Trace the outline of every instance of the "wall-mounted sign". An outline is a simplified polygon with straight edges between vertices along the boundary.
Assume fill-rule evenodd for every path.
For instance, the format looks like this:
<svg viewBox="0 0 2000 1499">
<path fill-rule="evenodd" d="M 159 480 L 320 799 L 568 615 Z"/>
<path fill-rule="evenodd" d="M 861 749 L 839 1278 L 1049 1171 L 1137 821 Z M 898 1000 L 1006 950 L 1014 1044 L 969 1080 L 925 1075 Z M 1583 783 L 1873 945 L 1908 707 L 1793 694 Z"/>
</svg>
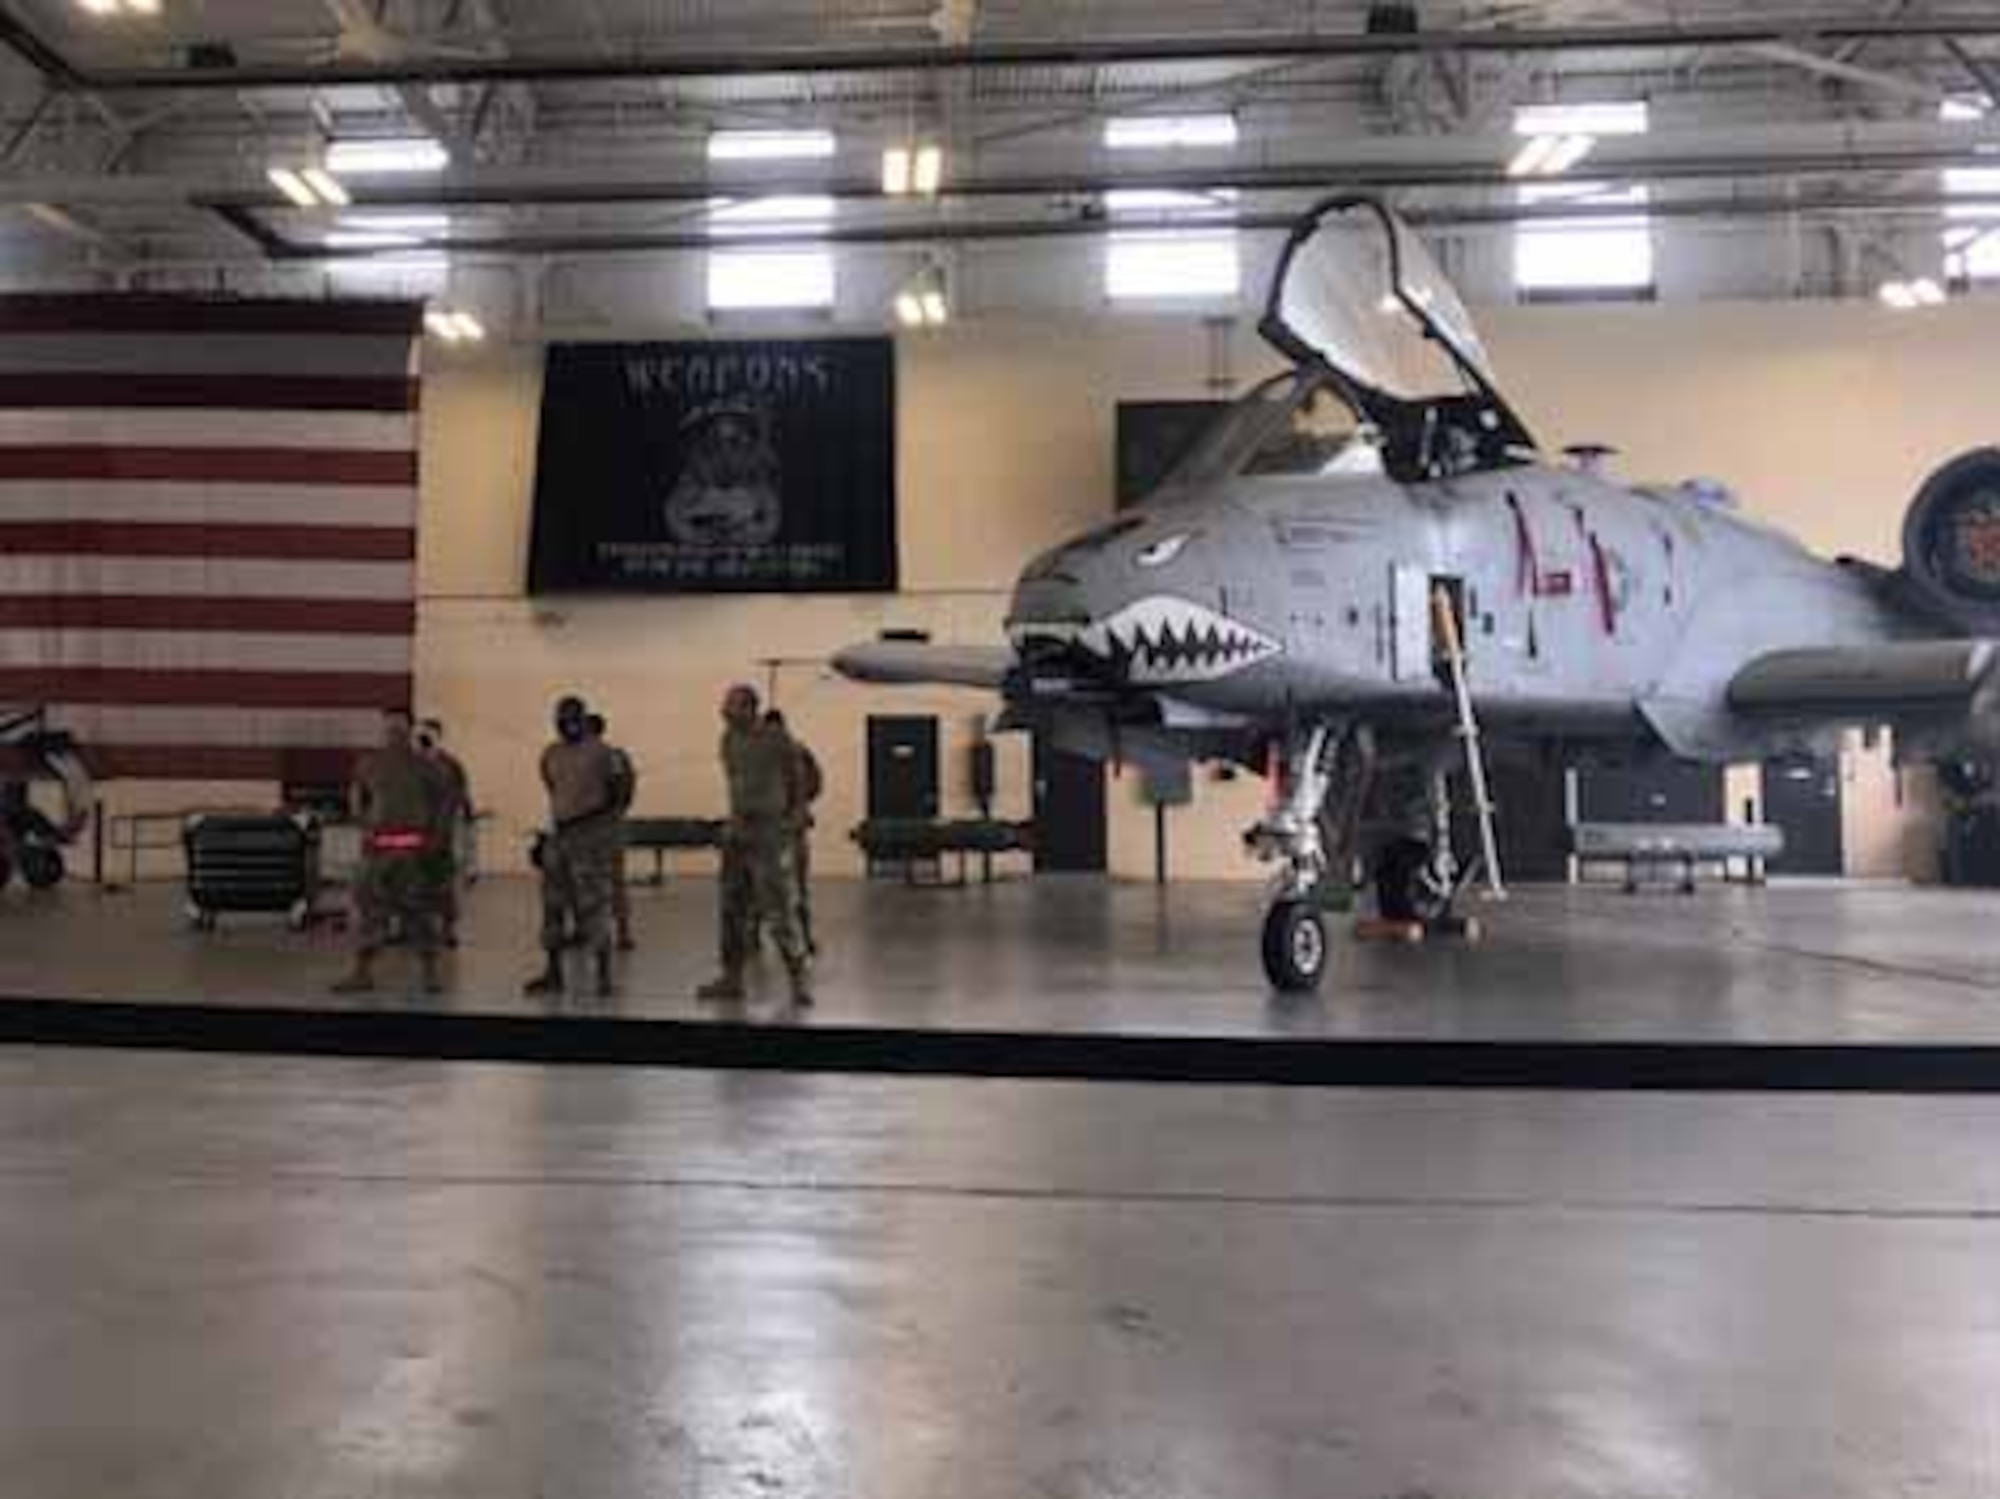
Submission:
<svg viewBox="0 0 2000 1499">
<path fill-rule="evenodd" d="M 559 345 L 550 348 L 543 402 L 529 584 L 530 592 L 611 591 L 676 593 L 887 592 L 897 588 L 895 456 L 895 353 L 890 339 Z"/>
</svg>

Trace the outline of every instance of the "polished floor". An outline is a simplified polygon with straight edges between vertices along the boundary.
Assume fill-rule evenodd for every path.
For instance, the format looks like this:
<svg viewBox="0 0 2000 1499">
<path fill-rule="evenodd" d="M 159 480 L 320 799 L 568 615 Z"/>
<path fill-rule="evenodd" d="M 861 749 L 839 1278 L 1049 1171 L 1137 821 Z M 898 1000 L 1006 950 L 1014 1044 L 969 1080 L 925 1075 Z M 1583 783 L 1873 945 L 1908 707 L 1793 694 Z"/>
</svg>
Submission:
<svg viewBox="0 0 2000 1499">
<path fill-rule="evenodd" d="M 61 1499 L 1223 1499 L 1894 1499 L 2000 1494 L 2000 1099 L 1339 1091 L 249 1059 L 0 1048 L 0 1495 Z M 1839 885 L 1636 898 L 1601 891 L 1525 893 L 1477 948 L 1339 946 L 1334 984 L 1315 1001 L 1273 1000 L 1254 969 L 1254 890 L 1020 883 L 958 893 L 830 883 L 821 901 L 828 951 L 817 1024 L 1254 1034 L 1985 1041 L 2000 1037 L 2000 929 L 1993 897 Z M 339 935 L 245 920 L 208 937 L 184 929 L 171 889 L 0 898 L 0 994 L 321 1004 L 345 957 Z M 688 1019 L 712 947 L 710 891 L 695 883 L 639 893 L 642 940 L 613 1013 Z M 533 888 L 500 880 L 477 892 L 446 1007 L 514 1012 L 533 949 Z M 775 992 L 749 1018 L 782 1016 Z"/>
<path fill-rule="evenodd" d="M 1528 890 L 1484 914 L 1489 934 L 1479 946 L 1371 947 L 1341 931 L 1326 992 L 1306 1000 L 1276 999 L 1263 984 L 1255 950 L 1261 895 L 1252 887 L 1186 885 L 1167 891 L 1097 882 L 1024 881 L 955 892 L 829 881 L 818 893 L 824 948 L 816 1023 L 1073 1032 L 1537 1040 L 1564 1039 L 1823 1042 L 2000 1042 L 2000 894 L 1857 885 L 1798 885 L 1628 897 L 1614 889 Z M 299 936 L 264 918 L 231 920 L 214 936 L 187 930 L 172 886 L 150 886 L 117 896 L 74 886 L 49 899 L 0 893 L 0 995 L 325 1006 L 345 963 L 344 935 L 330 929 Z M 641 950 L 626 962 L 616 1002 L 523 1000 L 520 981 L 537 966 L 535 890 L 527 880 L 496 880 L 473 893 L 445 1007 L 461 1011 L 584 1013 L 677 1018 L 767 1018 L 784 1010 L 782 974 L 773 960 L 748 1011 L 720 1012 L 697 1004 L 693 992 L 714 970 L 712 889 L 699 880 L 635 892 Z M 409 964 L 389 961 L 374 1006 L 417 1007 Z"/>
<path fill-rule="evenodd" d="M 43 1499 L 740 1499 L 1416 1499 L 1875 1499 L 2000 1493 L 2000 1101 L 1297 1092 L 256 1061 L 21 1051 L 0 1058 L 0 1494 Z"/>
</svg>

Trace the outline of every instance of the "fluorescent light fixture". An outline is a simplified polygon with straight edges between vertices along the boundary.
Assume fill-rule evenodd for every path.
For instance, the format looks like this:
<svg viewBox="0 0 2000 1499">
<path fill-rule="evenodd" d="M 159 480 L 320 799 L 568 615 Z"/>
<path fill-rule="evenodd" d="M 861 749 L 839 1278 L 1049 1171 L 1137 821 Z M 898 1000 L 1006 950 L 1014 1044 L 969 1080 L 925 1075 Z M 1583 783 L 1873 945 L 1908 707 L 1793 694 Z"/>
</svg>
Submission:
<svg viewBox="0 0 2000 1499">
<path fill-rule="evenodd" d="M 1596 146 L 1596 138 L 1586 134 L 1540 135 L 1530 138 L 1508 165 L 1508 173 L 1511 177 L 1560 176 L 1570 171 L 1590 154 Z"/>
<path fill-rule="evenodd" d="M 1577 167 L 1594 149 L 1601 137 L 1645 134 L 1650 125 L 1650 108 L 1644 101 L 1617 103 L 1525 106 L 1514 111 L 1515 134 L 1528 138 L 1508 167 L 1510 177 L 1561 176 Z"/>
<path fill-rule="evenodd" d="M 1552 176 L 1559 176 L 1568 172 L 1586 158 L 1595 149 L 1596 137 L 1585 134 L 1574 134 L 1562 138 L 1548 159 L 1545 172 Z"/>
<path fill-rule="evenodd" d="M 717 131 L 708 136 L 707 153 L 709 161 L 772 161 L 826 159 L 835 155 L 836 138 L 833 132 L 821 129 L 754 129 Z"/>
<path fill-rule="evenodd" d="M 1515 134 L 1527 136 L 1584 134 L 1596 137 L 1641 135 L 1650 129 L 1650 108 L 1643 100 L 1630 102 L 1536 105 L 1517 107 L 1514 117 Z"/>
<path fill-rule="evenodd" d="M 1957 96 L 1943 101 L 1940 106 L 1940 119 L 1947 123 L 1974 123 L 1986 120 L 1991 110 L 1991 105 L 1984 99 L 1972 96 Z"/>
<path fill-rule="evenodd" d="M 1106 147 L 1113 150 L 1196 148 L 1226 148 L 1235 146 L 1239 139 L 1238 122 L 1232 113 L 1203 113 L 1199 114 L 1115 117 L 1106 122 L 1103 137 Z"/>
<path fill-rule="evenodd" d="M 400 138 L 346 139 L 331 142 L 326 149 L 324 165 L 329 172 L 341 176 L 356 176 L 435 173 L 444 170 L 451 162 L 450 152 L 441 142 L 429 137 L 404 137 Z"/>
<path fill-rule="evenodd" d="M 920 197 L 936 197 L 941 189 L 944 171 L 944 153 L 942 147 L 934 143 L 926 143 L 918 148 L 915 155 L 912 180 L 914 190 Z"/>
<path fill-rule="evenodd" d="M 913 179 L 913 154 L 909 147 L 893 146 L 886 149 L 883 154 L 882 189 L 886 196 L 898 197 L 909 195 Z"/>
<path fill-rule="evenodd" d="M 329 172 L 322 167 L 315 166 L 302 169 L 297 174 L 320 202 L 328 206 L 343 207 L 351 204 L 351 197 L 343 185 Z"/>
<path fill-rule="evenodd" d="M 416 236 L 375 231 L 334 230 L 325 235 L 322 242 L 326 248 L 337 250 L 358 250 L 420 247 L 422 240 Z"/>
<path fill-rule="evenodd" d="M 1233 228 L 1117 233 L 1109 239 L 1106 264 L 1106 292 L 1113 301 L 1231 300 L 1240 295 L 1242 271 L 1239 239 Z"/>
<path fill-rule="evenodd" d="M 938 328 L 948 323 L 951 315 L 950 303 L 944 269 L 933 262 L 913 277 L 897 296 L 894 303 L 898 321 L 909 328 Z"/>
<path fill-rule="evenodd" d="M 1624 187 L 1542 183 L 1518 188 L 1520 203 L 1528 207 L 1602 205 L 1632 208 L 1632 213 L 1596 218 L 1555 218 L 1526 220 L 1517 227 L 1514 238 L 1516 287 L 1527 292 L 1637 293 L 1655 285 L 1655 255 L 1649 209 L 1650 193 L 1644 185 Z"/>
<path fill-rule="evenodd" d="M 712 251 L 708 258 L 708 305 L 711 311 L 820 310 L 833 306 L 836 290 L 835 257 L 822 248 L 743 248 Z"/>
<path fill-rule="evenodd" d="M 451 221 L 449 215 L 432 212 L 397 213 L 366 212 L 343 215 L 336 223 L 337 230 L 358 233 L 382 233 L 420 236 L 440 234 L 450 229 Z"/>
<path fill-rule="evenodd" d="M 452 344 L 482 342 L 486 336 L 486 330 L 482 322 L 471 313 L 450 309 L 434 308 L 426 313 L 426 326 L 433 335 L 444 342 Z"/>
<path fill-rule="evenodd" d="M 942 145 L 927 141 L 921 143 L 893 145 L 885 149 L 883 156 L 882 189 L 886 196 L 899 197 L 914 194 L 925 197 L 935 197 L 941 189 L 946 164 Z"/>
<path fill-rule="evenodd" d="M 1163 189 L 1115 189 L 1105 193 L 1103 201 L 1107 212 L 1114 217 L 1130 217 L 1152 215 L 1179 218 L 1197 218 L 1231 213 L 1240 199 L 1236 189 L 1220 189 L 1204 192 Z"/>
<path fill-rule="evenodd" d="M 150 17 L 159 16 L 162 8 L 161 0 L 78 0 L 79 7 L 91 16 L 106 17 L 120 15 L 133 15 Z"/>
<path fill-rule="evenodd" d="M 319 206 L 319 197 L 297 170 L 284 167 L 271 167 L 267 174 L 270 181 L 293 205 L 302 208 L 311 208 Z"/>
<path fill-rule="evenodd" d="M 832 197 L 823 195 L 779 195 L 745 200 L 717 200 L 710 212 L 710 224 L 717 234 L 748 236 L 778 234 L 827 225 L 835 217 L 836 206 Z"/>
</svg>

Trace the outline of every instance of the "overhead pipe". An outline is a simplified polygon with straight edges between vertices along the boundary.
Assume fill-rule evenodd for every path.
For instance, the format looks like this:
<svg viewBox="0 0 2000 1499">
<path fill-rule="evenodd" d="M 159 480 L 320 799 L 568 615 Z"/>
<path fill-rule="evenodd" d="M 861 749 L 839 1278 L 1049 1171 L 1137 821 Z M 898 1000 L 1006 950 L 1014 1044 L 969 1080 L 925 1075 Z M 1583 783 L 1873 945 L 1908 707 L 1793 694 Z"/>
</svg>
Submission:
<svg viewBox="0 0 2000 1499">
<path fill-rule="evenodd" d="M 211 68 L 77 69 L 11 16 L 0 29 L 0 40 L 37 64 L 52 86 L 105 93 L 604 82 L 871 73 L 952 73 L 1009 68 L 1086 68 L 1145 63 L 1359 59 L 1474 53 L 1540 54 L 1971 39 L 2000 36 L 2000 12 L 1990 6 L 1946 16 L 1834 19 L 1807 14 L 1746 20 L 1608 24 L 1580 26 L 1452 28 L 1410 32 L 1229 32 L 1200 36 L 1102 36 L 1078 39 L 986 39 L 960 45 L 698 47 L 666 52 L 487 57 L 433 57 L 305 63 L 259 63 Z"/>
<path fill-rule="evenodd" d="M 277 239 L 272 259 L 299 262 L 351 263 L 434 254 L 469 256 L 568 256 L 830 246 L 887 247 L 909 245 L 1023 242 L 1190 229 L 1232 229 L 1247 233 L 1283 232 L 1297 226 L 1297 210 L 1181 219 L 1086 216 L 1030 220 L 966 220 L 834 225 L 753 235 L 639 231 L 535 233 L 446 236 L 392 246 L 328 248 L 296 240 Z M 1763 218 L 1935 213 L 1949 206 L 2000 212 L 2000 193 L 1950 194 L 1932 192 L 1834 193 L 1815 197 L 1718 195 L 1657 201 L 1638 211 L 1630 204 L 1507 204 L 1411 208 L 1401 216 L 1414 227 L 1444 230 L 1511 227 L 1527 223 L 1630 219 L 1639 213 L 1652 220 L 1754 220 Z"/>
<path fill-rule="evenodd" d="M 954 173 L 941 196 L 959 199 L 1097 197 L 1114 190 L 1263 192 L 1322 189 L 1484 189 L 1516 186 L 1505 169 L 1519 142 L 1512 136 L 1384 137 L 1346 141 L 1337 159 L 1150 167 L 1105 164 L 1064 171 Z M 2000 121 L 1955 123 L 1917 122 L 1833 123 L 1672 132 L 1603 141 L 1583 177 L 1635 182 L 1912 172 L 1991 163 L 2000 152 Z M 510 166 L 462 168 L 434 179 L 348 184 L 357 208 L 395 209 L 668 204 L 700 205 L 718 197 L 822 195 L 852 201 L 882 199 L 876 174 L 826 177 L 789 171 L 745 175 L 662 178 L 658 167 L 596 168 Z M 286 200 L 262 179 L 185 174 L 0 178 L 0 202 L 53 201 L 78 207 L 197 206 L 259 211 L 286 208 Z"/>
</svg>

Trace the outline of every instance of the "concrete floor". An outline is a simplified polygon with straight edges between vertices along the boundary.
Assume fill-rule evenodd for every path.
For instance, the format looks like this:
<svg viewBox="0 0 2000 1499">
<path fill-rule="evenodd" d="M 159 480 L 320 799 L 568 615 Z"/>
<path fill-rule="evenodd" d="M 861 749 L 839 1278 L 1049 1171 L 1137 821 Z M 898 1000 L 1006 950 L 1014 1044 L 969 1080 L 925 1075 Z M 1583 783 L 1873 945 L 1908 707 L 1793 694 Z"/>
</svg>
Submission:
<svg viewBox="0 0 2000 1499">
<path fill-rule="evenodd" d="M 40 1499 L 821 1499 L 1858 1499 L 2000 1493 L 2000 1100 L 1342 1092 L 311 1062 L 0 1049 L 0 1495 Z M 1254 970 L 1255 891 L 1020 884 L 950 895 L 830 884 L 823 1020 L 1190 1032 L 1972 1040 L 2000 1038 L 2000 939 L 1990 897 L 1827 886 L 1630 900 L 1614 893 L 1536 892 L 1510 905 L 1481 949 L 1340 948 L 1336 984 L 1317 1002 L 1274 1002 Z M 344 962 L 339 940 L 248 921 L 206 938 L 182 930 L 168 889 L 0 901 L 0 992 L 315 1003 Z M 687 1017 L 712 944 L 706 888 L 641 894 L 645 948 L 629 966 L 623 1011 Z M 503 880 L 478 893 L 451 1005 L 512 1010 L 531 947 L 532 889 Z"/>
<path fill-rule="evenodd" d="M 32 1499 L 731 1499 L 789 1495 L 879 1499 L 1731 1499 L 1989 1495 L 2000 1487 L 2000 1101 L 1340 1093 L 728 1076 L 14 1052 L 0 1060 L 0 1493 Z"/>
<path fill-rule="evenodd" d="M 1096 882 L 1041 881 L 951 892 L 829 881 L 818 894 L 826 944 L 819 1021 L 1015 1030 L 1524 1039 L 2000 1042 L 2000 899 L 1989 893 L 1922 891 L 1892 886 L 1804 885 L 1630 898 L 1612 890 L 1528 890 L 1487 916 L 1491 934 L 1480 947 L 1369 947 L 1341 935 L 1323 996 L 1279 1001 L 1266 991 L 1256 959 L 1260 892 L 1236 886 L 1116 887 Z M 326 987 L 345 967 L 344 937 L 328 930 L 301 937 L 266 919 L 237 919 L 212 937 L 185 930 L 171 886 L 106 897 L 75 887 L 50 900 L 0 894 L 0 994 L 329 1005 Z M 709 1014 L 691 996 L 713 969 L 713 894 L 706 882 L 636 892 L 642 951 L 630 960 L 615 1013 L 686 1018 Z M 448 1005 L 465 1010 L 528 1012 L 518 986 L 535 965 L 535 893 L 528 881 L 496 880 L 474 892 Z M 378 1006 L 410 1006 L 408 964 L 389 963 Z M 753 1017 L 779 1010 L 784 986 L 773 962 Z"/>
</svg>

